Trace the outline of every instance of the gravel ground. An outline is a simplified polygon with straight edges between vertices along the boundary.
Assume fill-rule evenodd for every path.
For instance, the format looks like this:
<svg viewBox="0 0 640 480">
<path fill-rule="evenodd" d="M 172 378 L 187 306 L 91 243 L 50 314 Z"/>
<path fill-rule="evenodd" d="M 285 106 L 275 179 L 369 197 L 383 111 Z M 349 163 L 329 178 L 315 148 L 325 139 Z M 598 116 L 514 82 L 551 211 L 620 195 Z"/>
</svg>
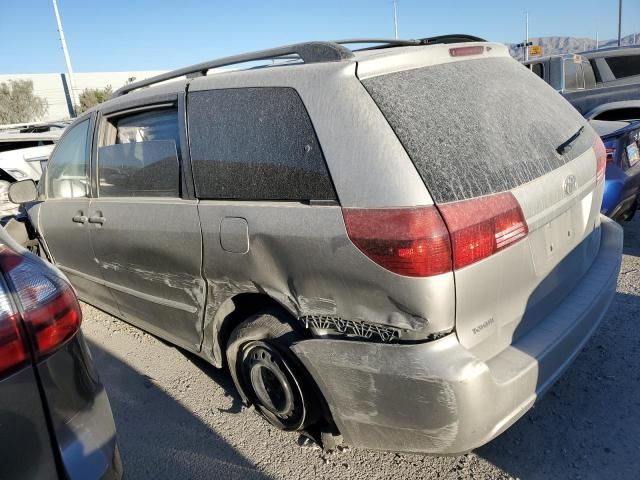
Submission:
<svg viewBox="0 0 640 480">
<path fill-rule="evenodd" d="M 296 434 L 282 432 L 270 427 L 253 413 L 241 407 L 229 376 L 198 359 L 87 305 L 83 305 L 85 317 L 83 329 L 108 392 L 116 422 L 126 479 L 249 478 L 299 479 L 307 477 L 337 479 L 428 478 L 457 479 L 640 478 L 640 331 L 637 324 L 640 309 L 640 217 L 625 226 L 625 252 L 616 297 L 606 320 L 571 368 L 539 404 L 509 430 L 489 444 L 472 453 L 457 457 L 435 457 L 374 452 L 349 449 L 333 454 L 298 446 Z"/>
</svg>

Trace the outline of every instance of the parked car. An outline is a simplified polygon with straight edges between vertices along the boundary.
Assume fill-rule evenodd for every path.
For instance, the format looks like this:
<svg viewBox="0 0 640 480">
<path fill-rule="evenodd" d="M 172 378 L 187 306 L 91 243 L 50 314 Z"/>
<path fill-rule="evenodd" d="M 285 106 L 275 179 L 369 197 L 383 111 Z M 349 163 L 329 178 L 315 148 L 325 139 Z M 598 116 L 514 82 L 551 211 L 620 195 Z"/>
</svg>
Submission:
<svg viewBox="0 0 640 480">
<path fill-rule="evenodd" d="M 33 182 L 23 181 L 10 186 L 11 198 L 25 204 L 45 254 L 66 273 L 83 300 L 228 369 L 242 398 L 270 423 L 284 430 L 302 430 L 324 440 L 339 432 L 347 444 L 363 448 L 451 454 L 468 451 L 493 439 L 521 417 L 567 368 L 601 321 L 614 295 L 622 248 L 622 228 L 600 214 L 606 154 L 599 137 L 573 107 L 509 56 L 506 46 L 459 35 L 409 41 L 310 42 L 206 62 L 125 86 L 113 98 L 79 117 L 56 145 L 37 196 Z M 236 69 L 207 76 L 208 71 L 233 65 Z M 262 68 L 237 69 L 244 61 L 252 66 L 264 60 Z M 373 44 L 352 52 L 346 44 Z"/>
<path fill-rule="evenodd" d="M 592 120 L 591 124 L 602 139 L 606 150 L 607 160 L 605 178 L 605 187 L 601 212 L 606 215 L 618 221 L 631 220 L 635 214 L 638 207 L 638 201 L 640 193 L 640 121 L 630 122 L 616 122 Z"/>
<path fill-rule="evenodd" d="M 562 54 L 531 60 L 525 63 L 531 70 L 561 93 L 576 109 L 588 119 L 609 120 L 621 120 L 640 119 L 640 47 L 617 47 L 590 51 L 577 54 Z"/>
<path fill-rule="evenodd" d="M 81 311 L 72 287 L 58 270 L 25 250 L 0 227 L 0 478 L 15 479 L 121 479 L 122 469 L 117 446 L 115 427 L 107 395 L 95 370 L 80 329 Z"/>
<path fill-rule="evenodd" d="M 33 127 L 14 131 L 0 131 L 0 218 L 15 214 L 18 206 L 10 202 L 7 196 L 9 185 L 19 180 L 30 179 L 38 182 L 41 176 L 42 171 L 54 147 L 55 142 L 59 139 L 62 134 L 63 128 L 54 128 L 49 131 L 25 132 L 21 130 L 32 130 L 37 127 Z"/>
</svg>

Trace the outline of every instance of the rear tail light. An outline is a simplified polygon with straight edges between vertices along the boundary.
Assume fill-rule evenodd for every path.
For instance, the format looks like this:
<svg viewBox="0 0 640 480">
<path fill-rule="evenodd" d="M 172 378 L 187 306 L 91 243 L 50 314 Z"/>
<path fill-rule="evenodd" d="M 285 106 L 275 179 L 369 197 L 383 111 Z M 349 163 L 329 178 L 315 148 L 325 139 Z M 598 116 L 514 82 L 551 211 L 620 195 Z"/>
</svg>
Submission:
<svg viewBox="0 0 640 480">
<path fill-rule="evenodd" d="M 20 323 L 20 318 L 13 306 L 4 282 L 0 279 L 0 378 L 2 378 L 25 364 L 28 360 L 29 356 L 24 339 L 24 335 Z"/>
<path fill-rule="evenodd" d="M 348 234 L 353 243 L 374 262 L 395 273 L 406 276 L 421 277 L 437 275 L 451 270 L 451 252 L 449 236 L 445 225 L 436 208 L 432 206 L 423 207 L 391 209 L 361 209 L 347 208 L 343 209 L 343 216 Z"/>
<path fill-rule="evenodd" d="M 596 137 L 596 139 L 593 147 L 596 157 L 597 164 L 596 175 L 596 182 L 599 183 L 603 181 L 605 176 L 605 171 L 607 160 L 607 151 L 600 137 Z"/>
<path fill-rule="evenodd" d="M 453 252 L 453 269 L 459 269 L 483 259 L 523 239 L 528 233 L 528 227 L 519 203 L 510 192 L 444 204 L 440 206 L 441 213 L 450 232 Z"/>
<path fill-rule="evenodd" d="M 615 139 L 613 140 L 609 140 L 603 143 L 603 144 L 605 148 L 606 158 L 606 162 L 607 164 L 611 163 L 615 163 L 616 145 L 617 141 Z"/>
<path fill-rule="evenodd" d="M 348 235 L 352 242 L 374 262 L 395 273 L 415 277 L 427 277 L 462 268 L 502 250 L 524 238 L 528 233 L 528 227 L 520 206 L 513 195 L 508 192 L 489 196 L 445 204 L 437 208 L 433 206 L 395 209 L 362 209 L 344 208 L 343 214 Z"/>
<path fill-rule="evenodd" d="M 78 331 L 81 321 L 81 311 L 76 297 L 69 284 L 53 272 L 38 265 L 37 261 L 25 256 L 20 255 L 5 246 L 0 248 L 0 265 L 5 276 L 9 290 L 13 292 L 18 304 L 19 313 L 14 312 L 15 322 L 20 333 L 19 321 L 21 317 L 26 331 L 26 339 L 30 342 L 37 360 L 42 358 L 59 348 Z M 25 343 L 21 337 L 22 348 L 25 352 Z"/>
</svg>

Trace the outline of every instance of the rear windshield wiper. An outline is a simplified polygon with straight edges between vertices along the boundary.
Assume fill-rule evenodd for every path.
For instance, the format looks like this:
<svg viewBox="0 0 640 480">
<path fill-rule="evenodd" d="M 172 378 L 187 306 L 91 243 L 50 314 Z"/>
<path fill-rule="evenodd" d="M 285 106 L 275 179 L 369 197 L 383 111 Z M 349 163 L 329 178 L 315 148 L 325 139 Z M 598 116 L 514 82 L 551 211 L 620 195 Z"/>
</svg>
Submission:
<svg viewBox="0 0 640 480">
<path fill-rule="evenodd" d="M 557 147 L 556 149 L 557 153 L 561 155 L 571 148 L 571 146 L 578 138 L 582 133 L 584 130 L 584 126 L 581 126 L 578 131 L 574 134 L 568 139 Z"/>
</svg>

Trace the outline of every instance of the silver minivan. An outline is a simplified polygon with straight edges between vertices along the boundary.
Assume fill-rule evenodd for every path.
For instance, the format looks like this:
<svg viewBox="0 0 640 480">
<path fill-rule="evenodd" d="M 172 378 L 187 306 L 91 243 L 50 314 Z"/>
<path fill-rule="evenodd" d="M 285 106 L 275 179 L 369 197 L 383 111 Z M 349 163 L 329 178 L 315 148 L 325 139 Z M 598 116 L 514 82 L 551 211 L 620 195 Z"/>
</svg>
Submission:
<svg viewBox="0 0 640 480">
<path fill-rule="evenodd" d="M 123 87 L 112 99 L 77 119 L 56 146 L 36 200 L 26 206 L 43 253 L 69 276 L 81 299 L 229 370 L 243 399 L 267 420 L 281 429 L 303 431 L 324 439 L 342 436 L 344 443 L 363 448 L 447 454 L 469 451 L 491 440 L 520 418 L 569 365 L 604 317 L 615 291 L 623 244 L 621 227 L 600 215 L 605 162 L 604 146 L 590 126 L 555 90 L 510 57 L 505 46 L 470 37 L 448 36 L 421 40 L 380 42 L 355 51 L 338 42 L 311 42 L 203 63 Z M 20 183 L 10 189 L 13 201 L 34 200 L 33 185 Z"/>
</svg>

